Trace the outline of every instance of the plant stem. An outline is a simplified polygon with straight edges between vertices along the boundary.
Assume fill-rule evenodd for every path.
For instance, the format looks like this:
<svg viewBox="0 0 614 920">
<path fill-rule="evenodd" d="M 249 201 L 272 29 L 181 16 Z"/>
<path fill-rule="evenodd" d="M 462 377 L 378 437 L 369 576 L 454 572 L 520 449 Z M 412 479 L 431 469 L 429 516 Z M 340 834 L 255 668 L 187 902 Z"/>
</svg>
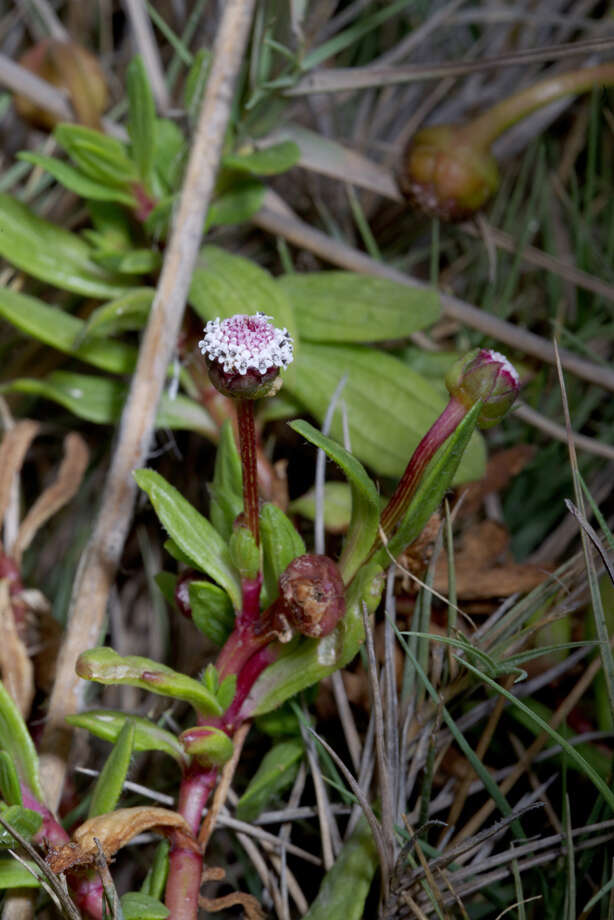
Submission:
<svg viewBox="0 0 614 920">
<path fill-rule="evenodd" d="M 606 86 L 614 83 L 614 62 L 609 62 L 594 67 L 577 70 L 547 78 L 501 101 L 460 129 L 461 134 L 471 143 L 489 148 L 497 137 L 517 122 L 535 110 L 566 95 L 584 93 L 599 85 Z"/>
<path fill-rule="evenodd" d="M 247 525 L 252 534 L 257 545 L 259 545 L 259 501 L 257 471 L 257 461 L 256 438 L 253 401 L 245 399 L 237 399 L 237 410 L 240 454 L 242 463 L 243 479 L 243 493 L 244 511 Z"/>
<path fill-rule="evenodd" d="M 452 397 L 447 406 L 417 446 L 396 489 L 382 514 L 381 521 L 381 527 L 389 537 L 393 528 L 401 519 L 409 506 L 424 471 L 438 449 L 454 431 L 467 413 L 467 409 L 456 399 Z"/>
</svg>

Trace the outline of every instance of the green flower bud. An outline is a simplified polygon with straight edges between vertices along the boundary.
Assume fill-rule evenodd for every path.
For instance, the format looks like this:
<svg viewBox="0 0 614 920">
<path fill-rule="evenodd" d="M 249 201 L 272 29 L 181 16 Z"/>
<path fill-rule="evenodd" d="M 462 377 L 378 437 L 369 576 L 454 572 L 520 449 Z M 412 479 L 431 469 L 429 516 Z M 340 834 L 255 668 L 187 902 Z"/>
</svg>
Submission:
<svg viewBox="0 0 614 920">
<path fill-rule="evenodd" d="M 187 755 L 195 756 L 204 766 L 221 767 L 233 756 L 233 743 L 230 737 L 221 729 L 211 726 L 204 726 L 185 730 L 180 737 Z"/>
<path fill-rule="evenodd" d="M 468 412 L 479 399 L 484 405 L 478 419 L 478 426 L 484 429 L 496 425 L 510 409 L 517 397 L 519 390 L 519 378 L 516 370 L 504 355 L 488 349 L 476 349 L 454 363 L 445 376 L 445 382 L 451 396 L 463 405 Z"/>
</svg>

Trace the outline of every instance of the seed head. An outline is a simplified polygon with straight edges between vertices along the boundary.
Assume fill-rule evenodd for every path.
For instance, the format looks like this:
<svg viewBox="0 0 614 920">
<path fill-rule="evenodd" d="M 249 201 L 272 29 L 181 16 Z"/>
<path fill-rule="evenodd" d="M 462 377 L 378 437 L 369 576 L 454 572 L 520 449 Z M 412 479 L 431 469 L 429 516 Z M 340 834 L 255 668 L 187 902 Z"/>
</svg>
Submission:
<svg viewBox="0 0 614 920">
<path fill-rule="evenodd" d="M 272 325 L 271 318 L 262 313 L 251 315 L 239 314 L 224 320 L 217 318 L 207 323 L 204 337 L 199 343 L 199 347 L 207 362 L 211 381 L 224 395 L 246 398 L 259 398 L 277 391 L 276 381 L 280 369 L 288 366 L 293 359 L 293 342 L 286 328 L 280 329 Z"/>
<path fill-rule="evenodd" d="M 306 554 L 295 558 L 280 576 L 279 582 L 281 597 L 285 605 L 284 612 L 289 624 L 300 633 L 314 638 L 326 636 L 333 630 L 345 612 L 344 582 L 338 568 L 331 558 L 323 555 Z"/>
</svg>

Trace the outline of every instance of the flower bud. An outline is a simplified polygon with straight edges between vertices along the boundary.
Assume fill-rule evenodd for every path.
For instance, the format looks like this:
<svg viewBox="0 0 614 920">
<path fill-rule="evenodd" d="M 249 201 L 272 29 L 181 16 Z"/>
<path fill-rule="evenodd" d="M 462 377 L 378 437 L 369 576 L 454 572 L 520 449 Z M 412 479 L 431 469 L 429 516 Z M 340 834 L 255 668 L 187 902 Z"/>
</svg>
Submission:
<svg viewBox="0 0 614 920">
<path fill-rule="evenodd" d="M 197 758 L 204 766 L 222 767 L 233 755 L 233 743 L 230 737 L 222 730 L 213 726 L 193 727 L 185 731 L 180 736 L 186 753 Z"/>
<path fill-rule="evenodd" d="M 307 554 L 295 558 L 281 575 L 279 581 L 281 599 L 284 605 L 284 614 L 289 624 L 300 633 L 316 639 L 330 634 L 345 613 L 344 583 L 340 572 L 334 561 L 324 555 Z"/>
<path fill-rule="evenodd" d="M 411 140 L 404 155 L 403 170 L 400 180 L 401 190 L 413 204 L 427 215 L 448 220 L 463 220 L 482 207 L 498 187 L 499 175 L 496 161 L 487 147 L 472 143 L 458 127 L 441 125 L 421 129 Z"/>
<path fill-rule="evenodd" d="M 483 404 L 477 423 L 480 428 L 488 428 L 497 424 L 510 409 L 517 397 L 519 390 L 519 378 L 516 370 L 504 355 L 488 349 L 476 349 L 454 363 L 445 376 L 445 382 L 450 394 L 468 410 L 480 399 Z"/>
<path fill-rule="evenodd" d="M 45 38 L 28 50 L 19 60 L 20 65 L 55 86 L 67 90 L 78 121 L 82 124 L 94 129 L 99 128 L 101 116 L 108 104 L 108 94 L 105 76 L 96 57 L 84 48 L 72 41 L 64 41 L 52 38 Z M 49 129 L 54 127 L 58 119 L 47 110 L 39 106 L 22 96 L 15 95 L 15 103 L 19 114 L 28 121 Z"/>
<path fill-rule="evenodd" d="M 262 313 L 251 315 L 238 314 L 222 321 L 218 318 L 207 323 L 204 338 L 199 343 L 199 347 L 207 362 L 211 383 L 224 395 L 237 398 L 252 399 L 274 395 L 281 385 L 279 370 L 288 366 L 293 359 L 293 342 L 287 330 L 274 327 L 267 316 Z"/>
</svg>

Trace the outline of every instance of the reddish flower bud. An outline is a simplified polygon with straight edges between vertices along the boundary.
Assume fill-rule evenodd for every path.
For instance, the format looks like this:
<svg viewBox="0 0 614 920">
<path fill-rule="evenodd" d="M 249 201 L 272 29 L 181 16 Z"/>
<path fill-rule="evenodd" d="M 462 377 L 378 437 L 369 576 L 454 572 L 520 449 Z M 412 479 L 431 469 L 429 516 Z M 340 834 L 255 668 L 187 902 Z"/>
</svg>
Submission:
<svg viewBox="0 0 614 920">
<path fill-rule="evenodd" d="M 330 634 L 345 613 L 344 583 L 340 572 L 334 561 L 324 555 L 305 554 L 294 559 L 282 574 L 279 583 L 284 614 L 289 624 L 300 633 L 316 638 Z"/>
<path fill-rule="evenodd" d="M 222 321 L 218 318 L 206 324 L 204 338 L 199 343 L 199 348 L 206 359 L 211 383 L 225 395 L 237 398 L 252 399 L 273 395 L 279 388 L 281 381 L 277 379 L 280 369 L 288 366 L 293 359 L 293 342 L 287 330 L 274 327 L 267 316 L 260 313 L 251 316 L 239 314 Z"/>
<path fill-rule="evenodd" d="M 478 427 L 488 428 L 497 424 L 509 410 L 518 396 L 519 388 L 519 379 L 517 371 L 504 355 L 488 349 L 476 349 L 458 360 L 448 371 L 445 378 L 446 385 L 450 394 L 468 410 L 480 399 L 484 404 L 478 419 Z"/>
</svg>

